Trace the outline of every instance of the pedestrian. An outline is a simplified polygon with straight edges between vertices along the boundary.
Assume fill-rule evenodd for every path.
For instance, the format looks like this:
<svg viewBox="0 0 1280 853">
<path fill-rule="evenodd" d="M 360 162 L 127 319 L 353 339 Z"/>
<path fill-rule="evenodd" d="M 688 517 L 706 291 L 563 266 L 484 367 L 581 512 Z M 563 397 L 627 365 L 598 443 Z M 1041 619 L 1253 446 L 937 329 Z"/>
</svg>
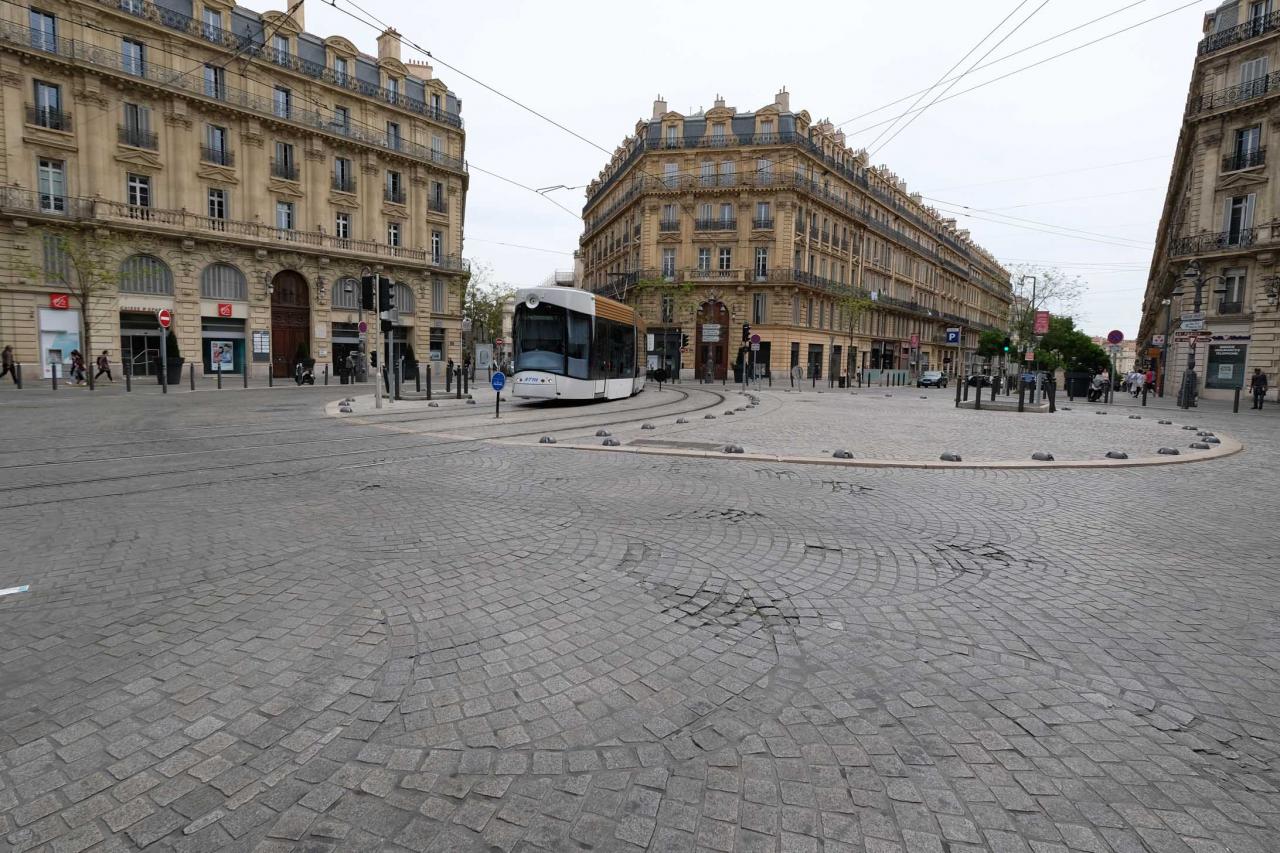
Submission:
<svg viewBox="0 0 1280 853">
<path fill-rule="evenodd" d="M 1254 403 L 1252 409 L 1261 410 L 1267 389 L 1267 378 L 1266 374 L 1262 372 L 1261 368 L 1255 368 L 1255 372 L 1250 379 L 1250 389 L 1252 393 Z"/>
<path fill-rule="evenodd" d="M 455 365 L 453 360 L 451 357 L 447 360 L 446 369 L 446 393 L 448 393 L 451 389 L 454 376 Z"/>
<path fill-rule="evenodd" d="M 81 385 L 85 384 L 85 365 L 83 356 L 78 349 L 73 349 L 70 355 L 70 373 L 75 385 Z"/>
<path fill-rule="evenodd" d="M 1135 369 L 1128 377 L 1129 386 L 1131 394 L 1134 398 L 1140 396 L 1145 380 L 1144 375 Z"/>
<path fill-rule="evenodd" d="M 1156 374 L 1153 367 L 1148 367 L 1144 377 L 1145 388 L 1148 393 L 1155 393 Z"/>
<path fill-rule="evenodd" d="M 355 360 L 353 351 L 348 353 L 345 359 L 345 373 L 348 383 L 355 383 Z"/>
<path fill-rule="evenodd" d="M 12 347 L 7 344 L 0 353 L 0 381 L 6 375 L 11 376 L 14 383 L 17 384 L 17 375 Z"/>
<path fill-rule="evenodd" d="M 105 373 L 109 381 L 114 382 L 110 367 L 108 353 L 105 349 L 96 360 L 96 365 L 97 371 L 94 377 L 95 381 Z"/>
</svg>

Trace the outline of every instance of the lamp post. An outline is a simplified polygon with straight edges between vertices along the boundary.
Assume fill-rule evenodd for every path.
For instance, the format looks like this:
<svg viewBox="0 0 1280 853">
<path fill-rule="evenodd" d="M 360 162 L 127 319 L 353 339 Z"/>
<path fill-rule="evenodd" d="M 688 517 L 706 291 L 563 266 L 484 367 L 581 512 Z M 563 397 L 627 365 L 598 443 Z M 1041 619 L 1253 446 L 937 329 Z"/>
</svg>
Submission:
<svg viewBox="0 0 1280 853">
<path fill-rule="evenodd" d="M 1193 342 L 1188 353 L 1188 359 L 1179 396 L 1179 405 L 1185 409 L 1195 405 L 1195 397 L 1198 390 L 1198 380 L 1195 373 L 1196 359 L 1196 349 Z M 1202 298 L 1205 283 L 1214 279 L 1225 283 L 1225 275 L 1202 276 L 1198 261 L 1192 260 L 1183 271 L 1183 279 L 1195 286 L 1193 312 L 1199 316 L 1203 305 Z M 1214 292 L 1225 292 L 1223 289 Z"/>
<path fill-rule="evenodd" d="M 1167 297 L 1161 300 L 1166 309 L 1166 323 L 1160 365 L 1160 371 L 1158 391 L 1158 396 L 1163 398 L 1165 387 L 1165 380 L 1168 370 L 1168 358 L 1169 338 L 1171 331 L 1171 314 L 1172 298 Z"/>
</svg>

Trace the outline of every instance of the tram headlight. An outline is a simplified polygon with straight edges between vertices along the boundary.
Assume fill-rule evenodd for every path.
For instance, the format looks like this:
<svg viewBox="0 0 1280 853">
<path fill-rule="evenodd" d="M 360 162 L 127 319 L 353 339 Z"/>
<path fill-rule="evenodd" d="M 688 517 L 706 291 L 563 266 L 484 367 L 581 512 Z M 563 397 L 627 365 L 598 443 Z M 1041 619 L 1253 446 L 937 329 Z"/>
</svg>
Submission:
<svg viewBox="0 0 1280 853">
<path fill-rule="evenodd" d="M 538 295 L 533 293 L 527 295 L 525 302 L 526 306 L 530 309 L 534 309 L 538 306 L 540 301 Z"/>
</svg>

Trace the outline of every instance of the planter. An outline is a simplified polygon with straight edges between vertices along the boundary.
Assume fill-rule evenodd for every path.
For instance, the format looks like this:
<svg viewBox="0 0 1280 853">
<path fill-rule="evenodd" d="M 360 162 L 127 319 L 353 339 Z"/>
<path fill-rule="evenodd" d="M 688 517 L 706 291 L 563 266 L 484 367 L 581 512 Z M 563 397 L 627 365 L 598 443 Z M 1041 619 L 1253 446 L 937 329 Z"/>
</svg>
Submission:
<svg viewBox="0 0 1280 853">
<path fill-rule="evenodd" d="M 186 359 L 178 358 L 176 359 L 167 359 L 166 364 L 166 371 L 165 378 L 167 385 L 172 386 L 179 385 L 182 381 L 182 371 Z M 157 370 L 157 383 L 161 385 L 159 373 Z"/>
</svg>

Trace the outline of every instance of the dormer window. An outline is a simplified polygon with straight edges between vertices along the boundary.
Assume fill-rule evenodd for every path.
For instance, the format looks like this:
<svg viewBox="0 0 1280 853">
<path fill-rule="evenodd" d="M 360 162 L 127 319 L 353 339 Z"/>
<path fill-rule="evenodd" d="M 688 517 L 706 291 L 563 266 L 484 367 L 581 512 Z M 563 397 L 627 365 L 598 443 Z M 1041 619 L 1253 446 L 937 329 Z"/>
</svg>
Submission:
<svg viewBox="0 0 1280 853">
<path fill-rule="evenodd" d="M 288 37 L 276 34 L 272 39 L 272 49 L 275 61 L 279 64 L 287 64 L 290 55 L 289 42 Z"/>
<path fill-rule="evenodd" d="M 718 144 L 723 144 L 725 137 L 725 127 L 724 123 L 716 123 L 712 125 L 712 141 Z"/>
<path fill-rule="evenodd" d="M 400 79 L 393 77 L 388 77 L 386 88 L 389 101 L 394 102 L 400 97 Z"/>
<path fill-rule="evenodd" d="M 206 40 L 215 42 L 220 41 L 222 32 L 222 15 L 220 11 L 206 7 L 203 11 L 202 25 L 202 34 Z"/>
<path fill-rule="evenodd" d="M 344 85 L 348 82 L 349 68 L 349 62 L 346 58 L 336 57 L 334 60 L 334 73 L 336 82 L 340 84 Z"/>
</svg>

